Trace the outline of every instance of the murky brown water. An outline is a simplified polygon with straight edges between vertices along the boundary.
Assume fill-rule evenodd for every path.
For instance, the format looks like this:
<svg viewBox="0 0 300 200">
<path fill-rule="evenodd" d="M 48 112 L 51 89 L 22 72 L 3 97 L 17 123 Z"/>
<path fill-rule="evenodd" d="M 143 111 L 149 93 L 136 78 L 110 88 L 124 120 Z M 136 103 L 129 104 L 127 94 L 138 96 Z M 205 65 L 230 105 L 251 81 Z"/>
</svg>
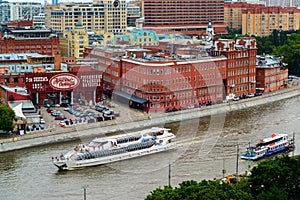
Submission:
<svg viewBox="0 0 300 200">
<path fill-rule="evenodd" d="M 51 156 L 57 155 L 70 149 L 80 141 L 4 153 L 0 154 L 0 200 L 50 200 L 57 199 L 64 200 L 83 199 L 83 187 L 87 186 L 87 199 L 143 199 L 154 189 L 168 184 L 168 178 L 169 164 L 171 164 L 171 185 L 176 186 L 183 181 L 192 179 L 198 181 L 205 179 L 222 178 L 223 161 L 225 163 L 226 175 L 236 173 L 236 144 L 240 146 L 240 153 L 247 146 L 249 142 L 253 143 L 261 138 L 265 137 L 277 132 L 289 133 L 296 132 L 296 147 L 300 145 L 300 135 L 299 131 L 300 123 L 300 99 L 298 97 L 266 105 L 221 115 L 164 125 L 177 134 L 177 150 L 124 161 L 107 165 L 87 168 L 73 171 L 59 172 L 51 162 Z M 244 172 L 247 168 L 247 161 L 239 160 L 239 173 Z M 295 154 L 300 154 L 300 148 L 296 148 Z"/>
</svg>

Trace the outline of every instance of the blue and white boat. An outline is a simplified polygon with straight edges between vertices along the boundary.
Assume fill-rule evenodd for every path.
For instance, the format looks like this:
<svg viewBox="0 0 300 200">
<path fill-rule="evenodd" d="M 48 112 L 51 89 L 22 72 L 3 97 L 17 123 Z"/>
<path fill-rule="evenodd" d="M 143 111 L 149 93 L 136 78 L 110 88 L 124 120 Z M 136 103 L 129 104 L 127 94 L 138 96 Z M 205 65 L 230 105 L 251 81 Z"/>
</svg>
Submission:
<svg viewBox="0 0 300 200">
<path fill-rule="evenodd" d="M 259 141 L 256 145 L 247 147 L 241 157 L 242 159 L 253 160 L 257 160 L 263 158 L 267 156 L 270 156 L 283 151 L 290 150 L 294 148 L 294 143 L 293 139 L 289 139 L 288 134 L 272 134 L 272 136 L 264 139 L 259 140 Z"/>
<path fill-rule="evenodd" d="M 101 138 L 96 138 L 89 143 L 84 145 L 80 144 L 76 145 L 75 148 L 60 156 L 52 158 L 52 163 L 56 166 L 61 170 L 70 170 L 78 168 L 99 165 L 120 161 L 127 159 L 135 158 L 143 156 L 166 151 L 171 150 L 176 148 L 176 144 L 173 140 L 176 136 L 172 133 L 166 128 L 152 127 L 144 130 L 127 134 L 120 135 Z"/>
</svg>

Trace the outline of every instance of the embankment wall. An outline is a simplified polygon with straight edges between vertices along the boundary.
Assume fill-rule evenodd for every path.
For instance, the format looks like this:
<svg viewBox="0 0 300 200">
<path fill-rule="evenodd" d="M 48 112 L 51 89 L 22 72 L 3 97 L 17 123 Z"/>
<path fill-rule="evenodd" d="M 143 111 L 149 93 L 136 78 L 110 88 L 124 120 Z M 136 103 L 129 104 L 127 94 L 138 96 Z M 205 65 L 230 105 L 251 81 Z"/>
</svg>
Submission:
<svg viewBox="0 0 300 200">
<path fill-rule="evenodd" d="M 132 130 L 161 125 L 166 123 L 179 122 L 179 121 L 193 119 L 213 115 L 234 111 L 260 105 L 271 103 L 277 101 L 294 97 L 300 95 L 300 87 L 294 87 L 270 93 L 261 96 L 243 100 L 204 107 L 168 113 L 154 113 L 151 119 L 121 123 L 112 123 L 106 126 L 102 126 L 98 123 L 92 124 L 88 126 L 80 126 L 69 128 L 61 132 L 53 131 L 47 134 L 42 134 L 37 137 L 27 138 L 20 136 L 0 141 L 0 152 L 4 152 L 26 148 L 62 142 L 64 142 L 86 138 L 91 138 L 111 133 L 125 131 L 127 132 Z"/>
</svg>

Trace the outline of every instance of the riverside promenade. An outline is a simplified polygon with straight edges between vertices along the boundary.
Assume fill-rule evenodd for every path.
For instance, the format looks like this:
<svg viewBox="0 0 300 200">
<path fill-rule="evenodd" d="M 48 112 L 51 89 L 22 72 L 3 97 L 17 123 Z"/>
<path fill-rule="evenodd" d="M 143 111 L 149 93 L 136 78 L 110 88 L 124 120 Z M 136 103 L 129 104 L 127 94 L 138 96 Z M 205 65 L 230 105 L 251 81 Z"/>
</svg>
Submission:
<svg viewBox="0 0 300 200">
<path fill-rule="evenodd" d="M 39 146 L 56 143 L 96 137 L 100 137 L 106 134 L 118 132 L 127 132 L 138 129 L 142 129 L 148 127 L 163 125 L 169 123 L 192 119 L 224 113 L 256 106 L 271 103 L 277 101 L 294 97 L 300 95 L 300 86 L 290 86 L 287 88 L 268 93 L 265 93 L 261 96 L 236 101 L 197 108 L 167 113 L 159 112 L 145 113 L 139 112 L 123 106 L 119 107 L 120 117 L 114 120 L 109 121 L 86 124 L 65 128 L 58 127 L 53 129 L 31 134 L 19 135 L 11 138 L 1 139 L 0 142 L 0 152 L 4 152 Z"/>
</svg>

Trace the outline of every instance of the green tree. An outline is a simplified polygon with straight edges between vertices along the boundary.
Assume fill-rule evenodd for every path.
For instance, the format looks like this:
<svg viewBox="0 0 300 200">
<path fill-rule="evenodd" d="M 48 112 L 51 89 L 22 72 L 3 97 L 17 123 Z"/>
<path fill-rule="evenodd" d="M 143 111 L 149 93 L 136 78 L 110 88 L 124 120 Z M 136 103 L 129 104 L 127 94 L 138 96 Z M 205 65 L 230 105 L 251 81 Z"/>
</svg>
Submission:
<svg viewBox="0 0 300 200">
<path fill-rule="evenodd" d="M 15 117 L 15 112 L 10 108 L 5 105 L 0 105 L 0 130 L 7 132 L 12 131 L 14 127 L 13 122 L 13 121 Z"/>
<path fill-rule="evenodd" d="M 165 199 L 174 200 L 181 200 L 185 199 L 188 200 L 211 199 L 221 199 L 219 200 L 227 199 L 246 200 L 253 199 L 250 194 L 241 190 L 237 187 L 235 185 L 231 185 L 219 180 L 211 181 L 204 180 L 198 183 L 192 180 L 190 181 L 185 181 L 179 184 L 179 187 L 174 188 L 167 186 L 163 189 L 159 188 L 151 192 L 151 194 L 146 197 L 146 200 L 161 200 Z"/>
<path fill-rule="evenodd" d="M 253 168 L 252 174 L 249 178 L 249 185 L 252 194 L 255 199 L 286 199 L 293 200 L 300 199 L 300 161 L 299 157 L 295 158 L 291 158 L 288 156 L 281 157 L 277 157 L 273 160 L 267 160 L 258 164 L 258 166 Z"/>
<path fill-rule="evenodd" d="M 294 33 L 288 38 L 284 45 L 274 48 L 274 54 L 278 56 L 283 56 L 284 58 L 284 62 L 288 64 L 289 74 L 300 76 L 300 65 L 299 67 L 300 60 L 300 56 L 299 58 L 300 52 L 300 34 L 296 34 Z"/>
</svg>

